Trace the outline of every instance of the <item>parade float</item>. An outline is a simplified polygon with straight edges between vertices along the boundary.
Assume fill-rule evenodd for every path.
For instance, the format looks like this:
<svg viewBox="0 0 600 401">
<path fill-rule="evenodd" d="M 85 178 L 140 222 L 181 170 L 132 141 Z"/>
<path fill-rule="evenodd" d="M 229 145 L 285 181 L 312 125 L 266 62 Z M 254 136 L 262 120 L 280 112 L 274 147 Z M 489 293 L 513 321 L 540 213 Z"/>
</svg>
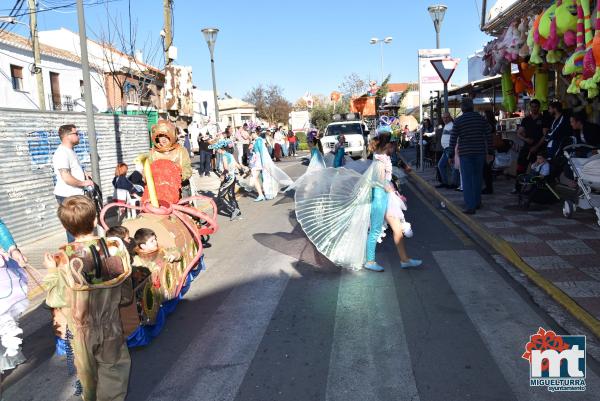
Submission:
<svg viewBox="0 0 600 401">
<path fill-rule="evenodd" d="M 100 215 L 100 223 L 107 230 L 106 215 L 111 208 L 124 207 L 135 210 L 138 214 L 135 218 L 127 219 L 122 223 L 132 235 L 140 228 L 149 228 L 155 232 L 161 249 L 176 249 L 182 258 L 174 262 L 163 260 L 158 269 L 153 270 L 133 265 L 132 275 L 135 297 L 135 302 L 121 309 L 123 327 L 129 347 L 146 345 L 159 333 L 164 325 L 167 315 L 171 313 L 188 290 L 192 282 L 205 267 L 203 252 L 203 238 L 212 235 L 218 228 L 216 221 L 217 207 L 212 199 L 202 196 L 195 196 L 180 198 L 181 182 L 181 172 L 179 166 L 169 160 L 161 159 L 152 162 L 146 157 L 142 157 L 146 185 L 140 206 L 120 203 L 110 203 L 105 206 Z"/>
</svg>

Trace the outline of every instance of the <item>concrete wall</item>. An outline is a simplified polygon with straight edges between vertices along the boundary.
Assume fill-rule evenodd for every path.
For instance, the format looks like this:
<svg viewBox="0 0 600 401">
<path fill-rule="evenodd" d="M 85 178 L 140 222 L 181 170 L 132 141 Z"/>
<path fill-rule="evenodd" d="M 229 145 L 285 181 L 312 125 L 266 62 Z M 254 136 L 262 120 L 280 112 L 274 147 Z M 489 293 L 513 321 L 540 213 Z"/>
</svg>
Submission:
<svg viewBox="0 0 600 401">
<path fill-rule="evenodd" d="M 75 149 L 85 169 L 90 172 L 90 159 L 85 114 L 72 112 L 44 112 L 15 109 L 0 109 L 0 148 L 4 149 L 0 154 L 0 215 L 11 231 L 17 242 L 30 242 L 53 233 L 60 229 L 60 224 L 56 216 L 57 204 L 53 194 L 55 180 L 51 162 L 52 155 L 60 142 L 57 130 L 60 125 L 72 123 L 76 125 L 83 134 L 80 143 Z M 95 116 L 96 131 L 100 161 L 101 185 L 105 199 L 113 194 L 112 180 L 117 162 L 124 162 L 133 167 L 133 161 L 136 156 L 149 150 L 149 143 L 146 117 L 99 114 Z"/>
</svg>

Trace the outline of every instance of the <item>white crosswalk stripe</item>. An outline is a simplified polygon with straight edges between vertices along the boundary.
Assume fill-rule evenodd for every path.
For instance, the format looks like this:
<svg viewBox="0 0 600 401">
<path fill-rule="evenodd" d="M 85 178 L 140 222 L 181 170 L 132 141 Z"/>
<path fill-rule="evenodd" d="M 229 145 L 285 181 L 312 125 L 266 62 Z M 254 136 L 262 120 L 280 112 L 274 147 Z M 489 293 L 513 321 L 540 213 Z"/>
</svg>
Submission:
<svg viewBox="0 0 600 401">
<path fill-rule="evenodd" d="M 566 400 L 566 393 L 550 393 L 544 387 L 534 388 L 529 386 L 529 366 L 526 360 L 521 358 L 526 343 L 540 326 L 549 329 L 544 321 L 521 297 L 475 250 L 456 250 L 454 251 L 433 251 L 434 257 L 479 333 L 518 400 L 526 401 Z M 576 400 L 598 400 L 600 381 L 597 375 L 587 368 L 588 379 L 586 381 L 587 387 L 586 393 L 576 394 Z"/>
<path fill-rule="evenodd" d="M 343 272 L 341 279 L 335 323 L 334 338 L 331 353 L 326 397 L 326 401 L 419 400 L 415 379 L 412 373 L 411 361 L 404 334 L 401 313 L 389 274 L 380 274 L 370 286 L 361 283 L 360 273 Z"/>
</svg>

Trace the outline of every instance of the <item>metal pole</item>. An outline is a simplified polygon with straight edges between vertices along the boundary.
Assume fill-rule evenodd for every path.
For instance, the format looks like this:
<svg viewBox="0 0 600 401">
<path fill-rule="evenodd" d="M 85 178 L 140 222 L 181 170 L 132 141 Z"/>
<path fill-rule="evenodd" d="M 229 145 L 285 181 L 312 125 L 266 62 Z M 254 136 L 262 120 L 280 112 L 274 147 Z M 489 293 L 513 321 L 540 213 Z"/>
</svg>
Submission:
<svg viewBox="0 0 600 401">
<path fill-rule="evenodd" d="M 219 128 L 218 124 L 219 122 L 219 111 L 218 102 L 217 91 L 215 74 L 214 59 L 214 52 L 212 48 L 210 50 L 211 61 L 212 79 L 213 90 L 214 100 L 214 104 L 215 118 L 217 125 L 217 131 Z"/>
<path fill-rule="evenodd" d="M 33 72 L 36 78 L 38 96 L 39 108 L 41 110 L 46 110 L 45 97 L 43 81 L 43 76 L 41 66 L 41 57 L 39 43 L 37 24 L 37 7 L 36 0 L 28 0 L 30 16 L 30 28 L 34 58 Z"/>
<path fill-rule="evenodd" d="M 436 49 L 439 49 L 440 47 L 440 30 L 437 26 L 436 28 Z"/>
<path fill-rule="evenodd" d="M 87 38 L 83 4 L 83 0 L 77 0 L 77 6 L 79 33 L 81 52 L 81 60 L 83 73 L 84 89 L 84 96 L 87 125 L 88 141 L 90 149 L 90 154 L 92 174 L 93 181 L 101 188 L 101 180 L 99 166 L 99 158 L 97 148 L 96 132 L 95 128 L 94 113 L 92 97 L 90 73 L 87 45 Z"/>
<path fill-rule="evenodd" d="M 448 112 L 448 84 L 446 83 L 444 83 L 444 111 L 447 112 Z"/>
<path fill-rule="evenodd" d="M 171 17 L 172 19 L 171 12 L 171 0 L 163 0 L 163 11 L 164 25 L 165 37 L 164 41 L 165 55 L 165 68 L 170 65 L 171 61 L 169 54 L 169 50 L 172 45 L 172 38 Z"/>
<path fill-rule="evenodd" d="M 383 54 L 383 41 L 380 40 L 380 48 L 381 66 L 381 78 L 380 85 L 383 84 L 384 77 Z"/>
</svg>

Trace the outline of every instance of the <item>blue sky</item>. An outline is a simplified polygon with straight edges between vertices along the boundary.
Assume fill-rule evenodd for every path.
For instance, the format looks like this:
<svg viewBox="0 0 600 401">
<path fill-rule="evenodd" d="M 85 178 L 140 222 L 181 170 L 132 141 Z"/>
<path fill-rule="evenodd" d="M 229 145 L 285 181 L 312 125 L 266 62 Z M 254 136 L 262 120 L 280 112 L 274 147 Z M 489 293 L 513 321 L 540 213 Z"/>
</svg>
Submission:
<svg viewBox="0 0 600 401">
<path fill-rule="evenodd" d="M 227 0 L 212 1 L 175 0 L 174 44 L 178 49 L 177 64 L 192 65 L 195 84 L 202 89 L 211 89 L 209 53 L 200 31 L 202 27 L 212 26 L 220 28 L 215 51 L 218 90 L 239 97 L 258 84 L 279 84 L 284 90 L 284 95 L 292 102 L 307 92 L 327 94 L 336 89 L 344 76 L 354 72 L 365 78 L 379 79 L 380 73 L 380 60 L 379 45 L 369 45 L 370 37 L 393 36 L 393 43 L 384 46 L 384 70 L 392 74 L 392 82 L 417 81 L 417 49 L 435 47 L 435 32 L 426 8 L 434 1 L 402 0 L 383 2 L 347 0 L 260 1 Z M 442 28 L 441 47 L 451 47 L 453 57 L 461 57 L 461 63 L 451 83 L 462 84 L 467 82 L 467 57 L 486 43 L 490 39 L 478 29 L 481 0 L 446 0 L 448 8 Z M 130 0 L 133 20 L 138 24 L 138 44 L 150 37 L 156 41 L 162 28 L 162 0 Z M 39 13 L 39 30 L 56 29 L 62 26 L 77 31 L 77 18 L 74 7 Z M 86 7 L 88 34 L 93 37 L 92 32 L 98 32 L 106 19 L 105 6 Z M 128 0 L 116 0 L 109 4 L 109 11 L 127 21 Z M 0 0 L 1 10 L 13 5 L 13 0 Z M 60 0 L 39 0 L 42 4 L 58 4 Z M 14 30 L 22 35 L 27 33 L 20 27 Z M 385 5 L 385 9 L 377 9 L 380 4 Z"/>
</svg>

